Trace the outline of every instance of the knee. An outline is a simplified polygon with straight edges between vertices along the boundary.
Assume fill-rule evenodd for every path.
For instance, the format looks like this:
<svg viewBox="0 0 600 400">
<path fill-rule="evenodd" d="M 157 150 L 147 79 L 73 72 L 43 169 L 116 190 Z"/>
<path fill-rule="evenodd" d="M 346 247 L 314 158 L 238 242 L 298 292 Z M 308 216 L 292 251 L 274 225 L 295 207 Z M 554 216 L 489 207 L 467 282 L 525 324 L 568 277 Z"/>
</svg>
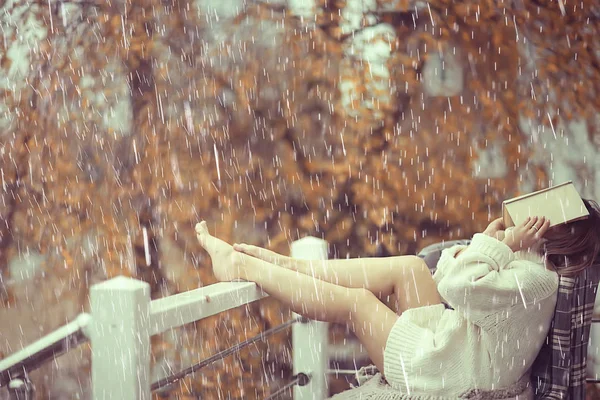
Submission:
<svg viewBox="0 0 600 400">
<path fill-rule="evenodd" d="M 431 275 L 430 269 L 429 268 L 425 261 L 420 257 L 416 256 L 409 256 L 410 258 L 409 263 L 408 261 L 407 265 L 411 271 L 415 274 L 424 274 Z"/>
<path fill-rule="evenodd" d="M 415 256 L 405 256 L 407 257 L 399 270 L 398 275 L 395 276 L 394 287 L 394 293 L 397 295 L 404 295 L 419 283 L 420 284 L 428 282 L 432 279 L 430 270 L 422 258 Z"/>
<path fill-rule="evenodd" d="M 356 302 L 367 301 L 371 299 L 376 299 L 377 297 L 369 290 L 365 288 L 351 288 L 347 290 L 349 290 L 351 294 L 351 299 Z"/>
</svg>

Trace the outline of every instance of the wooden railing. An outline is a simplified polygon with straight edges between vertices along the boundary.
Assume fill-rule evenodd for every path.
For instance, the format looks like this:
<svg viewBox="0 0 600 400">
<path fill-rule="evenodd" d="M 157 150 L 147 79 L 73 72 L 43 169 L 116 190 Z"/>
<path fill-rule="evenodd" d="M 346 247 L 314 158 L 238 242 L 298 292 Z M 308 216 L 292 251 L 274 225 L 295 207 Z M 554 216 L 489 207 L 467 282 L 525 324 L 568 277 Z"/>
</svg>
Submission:
<svg viewBox="0 0 600 400">
<path fill-rule="evenodd" d="M 261 299 L 267 296 L 254 282 L 224 282 L 151 301 L 149 284 L 135 279 L 120 276 L 92 286 L 90 290 L 90 314 L 82 314 L 73 322 L 62 327 L 0 362 L 0 386 L 25 384 L 27 373 L 54 357 L 87 340 L 91 341 L 92 357 L 92 385 L 93 399 L 151 399 L 150 337 L 181 326 Z M 328 355 L 327 348 L 328 331 L 326 323 L 304 319 L 292 324 L 294 387 L 294 399 L 327 398 Z M 292 257 L 300 259 L 325 259 L 327 252 L 327 244 L 324 240 L 308 237 L 292 243 Z"/>
</svg>

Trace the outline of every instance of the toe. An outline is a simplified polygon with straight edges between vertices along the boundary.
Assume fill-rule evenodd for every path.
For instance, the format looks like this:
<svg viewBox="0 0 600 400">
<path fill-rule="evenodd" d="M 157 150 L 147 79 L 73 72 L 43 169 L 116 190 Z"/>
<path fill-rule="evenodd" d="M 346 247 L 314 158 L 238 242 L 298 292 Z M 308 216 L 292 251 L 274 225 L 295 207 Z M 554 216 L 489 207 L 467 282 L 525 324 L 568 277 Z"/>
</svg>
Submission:
<svg viewBox="0 0 600 400">
<path fill-rule="evenodd" d="M 204 234 L 208 233 L 208 231 L 206 221 L 202 221 L 202 222 L 196 224 L 195 229 L 196 233 L 199 234 Z"/>
</svg>

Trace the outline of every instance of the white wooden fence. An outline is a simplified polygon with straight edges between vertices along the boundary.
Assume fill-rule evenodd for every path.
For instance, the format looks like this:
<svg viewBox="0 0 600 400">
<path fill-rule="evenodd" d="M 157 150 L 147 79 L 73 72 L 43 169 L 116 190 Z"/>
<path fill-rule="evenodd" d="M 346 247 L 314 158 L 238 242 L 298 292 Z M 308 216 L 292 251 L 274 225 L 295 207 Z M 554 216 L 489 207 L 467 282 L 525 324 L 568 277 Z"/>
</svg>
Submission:
<svg viewBox="0 0 600 400">
<path fill-rule="evenodd" d="M 151 400 L 150 343 L 151 336 L 260 299 L 266 296 L 253 282 L 233 282 L 219 283 L 183 293 L 151 301 L 149 284 L 127 277 L 118 277 L 93 286 L 90 291 L 91 311 L 91 320 L 86 333 L 91 341 L 93 398 L 97 400 L 110 399 L 134 399 Z M 303 373 L 311 378 L 306 386 L 294 386 L 294 399 L 311 399 L 321 400 L 327 398 L 328 353 L 327 348 L 328 331 L 326 322 L 311 321 L 307 323 L 295 323 L 292 328 L 294 374 Z M 292 257 L 303 259 L 325 259 L 327 254 L 327 243 L 323 240 L 311 237 L 292 243 Z"/>
</svg>

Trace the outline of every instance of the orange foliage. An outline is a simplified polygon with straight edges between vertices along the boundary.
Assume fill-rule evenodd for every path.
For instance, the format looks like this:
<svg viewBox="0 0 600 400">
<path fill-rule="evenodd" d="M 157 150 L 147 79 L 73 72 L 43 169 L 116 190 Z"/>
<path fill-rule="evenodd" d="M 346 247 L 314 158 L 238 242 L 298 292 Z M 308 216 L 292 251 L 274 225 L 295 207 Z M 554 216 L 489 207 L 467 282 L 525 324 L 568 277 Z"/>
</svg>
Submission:
<svg viewBox="0 0 600 400">
<path fill-rule="evenodd" d="M 290 242 L 309 234 L 327 239 L 335 257 L 413 253 L 431 242 L 472 235 L 498 213 L 501 200 L 518 192 L 522 169 L 528 165 L 527 140 L 517 124 L 522 114 L 549 125 L 550 119 L 586 115 L 598 110 L 599 63 L 591 45 L 598 34 L 598 21 L 590 21 L 591 5 L 582 1 L 562 11 L 556 1 L 523 2 L 521 7 L 493 1 L 433 1 L 415 17 L 413 1 L 379 1 L 398 12 L 378 12 L 378 20 L 390 23 L 397 35 L 388 64 L 390 91 L 370 88 L 373 72 L 368 63 L 345 57 L 343 48 L 349 37 L 340 27 L 345 1 L 320 0 L 313 29 L 307 29 L 290 13 L 263 3 L 249 4 L 228 29 L 236 33 L 211 46 L 202 41 L 212 30 L 210 16 L 188 11 L 193 2 L 145 0 L 131 3 L 126 11 L 104 5 L 86 14 L 106 40 L 98 42 L 90 24 L 82 35 L 70 37 L 59 23 L 30 62 L 45 75 L 34 75 L 19 96 L 5 89 L 0 96 L 16 119 L 10 132 L 0 137 L 3 192 L 0 204 L 0 266 L 24 248 L 34 248 L 44 255 L 60 249 L 45 265 L 46 271 L 83 286 L 117 275 L 132 275 L 151 283 L 154 297 L 214 282 L 209 261 L 194 239 L 193 225 L 201 219 L 207 220 L 213 233 L 230 242 L 250 241 L 287 254 Z M 280 335 L 187 379 L 171 394 L 180 398 L 217 398 L 219 389 L 235 398 L 263 398 L 270 384 L 264 381 L 260 357 L 287 367 L 288 337 Z M 271 299 L 243 310 L 239 309 L 199 322 L 190 329 L 201 333 L 188 346 L 202 358 L 284 321 L 281 305 Z M 429 98 L 423 86 L 423 69 L 431 54 L 453 53 L 463 67 L 464 87 L 459 96 Z M 479 149 L 500 142 L 509 170 L 502 178 L 479 178 L 473 172 Z M 102 113 L 90 92 L 131 109 L 131 121 L 122 130 L 102 126 Z M 529 46 L 540 62 L 533 77 L 523 77 L 523 47 Z M 178 353 L 166 336 L 153 342 L 155 359 Z M 350 82 L 355 89 L 350 112 L 341 104 L 340 82 Z M 545 171 L 534 168 L 536 185 L 546 181 Z M 85 87 L 85 75 L 95 78 L 94 87 Z M 122 77 L 121 87 L 109 84 L 115 75 Z M 0 57 L 0 66 L 9 69 L 10 59 Z M 367 96 L 377 107 L 362 107 Z M 269 26 L 268 46 L 261 27 Z M 63 100 L 76 106 L 63 110 Z M 58 46 L 67 35 L 69 46 Z M 85 294 L 78 300 L 85 306 Z"/>
</svg>

